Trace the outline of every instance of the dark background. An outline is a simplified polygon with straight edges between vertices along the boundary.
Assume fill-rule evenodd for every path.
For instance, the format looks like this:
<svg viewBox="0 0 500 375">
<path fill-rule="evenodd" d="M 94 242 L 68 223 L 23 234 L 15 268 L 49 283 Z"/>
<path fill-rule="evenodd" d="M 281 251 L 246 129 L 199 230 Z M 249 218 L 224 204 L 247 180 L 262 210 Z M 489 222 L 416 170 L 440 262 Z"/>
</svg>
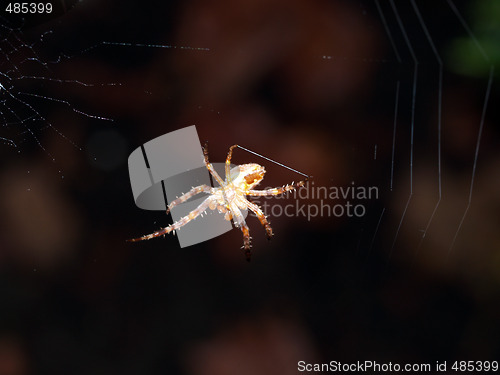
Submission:
<svg viewBox="0 0 500 375">
<path fill-rule="evenodd" d="M 381 363 L 430 363 L 461 360 L 494 360 L 500 358 L 500 251 L 499 219 L 500 157 L 498 149 L 498 77 L 490 78 L 490 68 L 498 63 L 499 10 L 494 1 L 416 2 L 443 63 L 443 85 L 439 90 L 439 63 L 409 1 L 396 3 L 407 40 L 388 1 L 379 3 L 393 41 L 393 47 L 375 1 L 211 1 L 157 2 L 108 1 L 58 2 L 57 14 L 47 19 L 4 20 L 2 73 L 17 65 L 23 72 L 11 71 L 14 98 L 2 93 L 3 137 L 12 139 L 18 147 L 0 143 L 0 374 L 295 374 L 298 362 L 347 362 L 375 360 Z M 124 241 L 169 225 L 165 213 L 143 211 L 134 206 L 126 162 L 129 153 L 152 138 L 195 123 L 201 140 L 209 140 L 211 160 L 222 162 L 229 146 L 236 143 L 313 176 L 316 186 L 378 186 L 379 198 L 364 202 L 368 213 L 363 217 L 270 217 L 275 236 L 269 243 L 256 218 L 248 218 L 254 245 L 252 262 L 248 264 L 240 249 L 242 238 L 237 230 L 193 247 L 180 249 L 175 236 L 131 244 Z M 268 170 L 263 186 L 279 186 L 301 177 L 237 149 L 234 163 L 259 162 Z M 470 28 L 485 57 L 452 9 L 454 4 Z M 21 61 L 35 52 L 49 67 Z M 47 121 L 29 122 L 34 107 Z M 22 96 L 25 91 L 66 102 Z M 482 117 L 489 82 L 491 89 L 484 123 Z M 441 149 L 441 201 L 439 193 L 439 153 Z M 28 79 L 24 76 L 43 76 L 57 81 Z M 398 100 L 394 148 L 393 143 L 396 96 Z M 102 120 L 80 114 L 74 110 L 111 119 Z M 7 31 L 17 28 L 23 43 Z M 143 47 L 138 44 L 176 46 L 169 48 Z M 102 42 L 136 44 L 131 46 L 106 45 Z M 480 128 L 481 133 L 477 163 L 475 157 Z M 438 201 L 439 206 L 428 228 L 429 220 Z M 277 204 L 296 203 L 291 197 Z M 85 87 L 69 80 L 95 84 Z"/>
</svg>

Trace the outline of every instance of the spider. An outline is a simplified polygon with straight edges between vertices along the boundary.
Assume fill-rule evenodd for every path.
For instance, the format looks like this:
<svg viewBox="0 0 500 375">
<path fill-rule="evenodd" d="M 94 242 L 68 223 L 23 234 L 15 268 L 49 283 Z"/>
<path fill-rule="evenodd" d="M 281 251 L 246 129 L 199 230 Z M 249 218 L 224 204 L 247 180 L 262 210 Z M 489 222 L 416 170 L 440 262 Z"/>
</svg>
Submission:
<svg viewBox="0 0 500 375">
<path fill-rule="evenodd" d="M 266 232 L 269 240 L 273 235 L 273 231 L 262 209 L 256 204 L 248 200 L 247 196 L 254 197 L 273 196 L 282 194 L 303 186 L 308 179 L 282 187 L 263 190 L 252 189 L 264 179 L 265 168 L 258 164 L 253 163 L 236 166 L 231 169 L 230 165 L 233 151 L 239 145 L 234 145 L 229 148 L 225 164 L 225 181 L 221 178 L 209 161 L 208 154 L 208 142 L 203 149 L 205 166 L 220 186 L 215 188 L 207 185 L 202 185 L 195 187 L 170 203 L 167 209 L 167 215 L 172 208 L 186 201 L 199 193 L 208 193 L 209 195 L 199 206 L 188 214 L 172 224 L 158 231 L 141 237 L 127 240 L 133 242 L 147 240 L 173 232 L 205 212 L 209 208 L 214 211 L 217 207 L 219 212 L 223 213 L 226 220 L 233 220 L 234 225 L 242 230 L 243 236 L 243 248 L 247 261 L 251 260 L 251 240 L 249 229 L 241 210 L 248 209 L 255 213 Z"/>
</svg>

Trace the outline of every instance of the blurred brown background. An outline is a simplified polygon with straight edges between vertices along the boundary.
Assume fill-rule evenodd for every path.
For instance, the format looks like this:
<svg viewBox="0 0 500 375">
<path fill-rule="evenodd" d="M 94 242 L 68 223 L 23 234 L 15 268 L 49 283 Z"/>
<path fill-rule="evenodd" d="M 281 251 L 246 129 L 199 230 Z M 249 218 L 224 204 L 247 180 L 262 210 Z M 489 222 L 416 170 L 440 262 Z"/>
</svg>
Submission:
<svg viewBox="0 0 500 375">
<path fill-rule="evenodd" d="M 499 221 L 500 155 L 498 149 L 498 78 L 489 79 L 490 66 L 497 66 L 500 11 L 493 1 L 416 2 L 443 63 L 443 86 L 439 89 L 440 66 L 410 2 L 397 2 L 397 12 L 418 62 L 414 119 L 412 109 L 415 61 L 389 1 L 231 1 L 140 2 L 134 1 L 83 1 L 60 16 L 37 24 L 26 23 L 21 34 L 43 61 L 55 61 L 48 70 L 36 64 L 22 64 L 22 48 L 0 67 L 17 64 L 29 75 L 55 78 L 66 82 L 19 79 L 12 92 L 28 92 L 67 102 L 22 96 L 53 126 L 26 120 L 31 112 L 3 92 L 1 113 L 14 109 L 22 121 L 9 120 L 0 136 L 13 138 L 19 147 L 0 145 L 0 375 L 37 374 L 296 374 L 298 361 L 317 362 L 371 360 L 388 363 L 433 363 L 437 360 L 491 360 L 500 358 L 500 248 Z M 378 186 L 380 199 L 363 202 L 368 212 L 364 217 L 269 218 L 276 234 L 270 243 L 256 219 L 249 220 L 254 246 L 252 263 L 247 264 L 241 251 L 242 236 L 237 230 L 190 248 L 180 249 L 175 236 L 130 245 L 125 240 L 167 225 L 170 219 L 161 212 L 144 212 L 133 205 L 126 160 L 131 151 L 152 138 L 195 123 L 201 140 L 209 140 L 212 161 L 223 161 L 229 146 L 236 143 L 314 176 L 315 186 Z M 259 162 L 268 170 L 263 186 L 280 186 L 300 176 L 237 149 L 234 163 Z M 478 136 L 489 81 L 491 89 L 479 149 L 470 206 L 457 235 L 458 228 L 468 204 Z M 465 30 L 451 3 L 471 28 L 489 62 Z M 441 200 L 427 231 L 426 226 L 439 199 L 438 146 L 441 150 Z M 176 48 L 105 45 L 101 42 L 162 45 Z M 440 144 L 438 140 L 439 97 L 442 101 Z M 72 109 L 115 120 L 107 121 L 79 114 Z M 395 98 L 399 100 L 393 149 Z M 9 37 L 4 30 L 2 49 L 7 51 Z M 67 80 L 95 83 L 85 87 Z"/>
</svg>

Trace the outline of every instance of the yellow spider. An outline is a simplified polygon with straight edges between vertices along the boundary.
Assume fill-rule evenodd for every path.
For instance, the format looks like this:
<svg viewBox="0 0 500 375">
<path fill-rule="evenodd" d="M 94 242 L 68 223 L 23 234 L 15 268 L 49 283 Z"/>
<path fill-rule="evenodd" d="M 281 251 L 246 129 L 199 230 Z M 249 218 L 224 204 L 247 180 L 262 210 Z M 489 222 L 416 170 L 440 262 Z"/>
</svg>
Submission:
<svg viewBox="0 0 500 375">
<path fill-rule="evenodd" d="M 212 211 L 217 208 L 219 212 L 224 213 L 226 221 L 233 220 L 234 225 L 242 230 L 244 243 L 242 247 L 249 262 L 251 258 L 251 238 L 249 234 L 249 229 L 241 210 L 248 209 L 254 212 L 265 229 L 269 240 L 273 235 L 273 231 L 262 210 L 258 205 L 248 200 L 246 196 L 272 196 L 282 194 L 303 186 L 308 179 L 282 187 L 263 190 L 253 190 L 253 188 L 263 180 L 265 172 L 264 167 L 256 163 L 245 164 L 230 168 L 233 149 L 239 145 L 231 145 L 226 159 L 225 168 L 225 181 L 220 177 L 209 161 L 207 143 L 203 149 L 206 168 L 221 187 L 214 188 L 207 185 L 195 186 L 188 192 L 171 202 L 167 209 L 167 215 L 172 208 L 186 201 L 195 195 L 203 192 L 210 194 L 199 206 L 188 214 L 172 224 L 156 232 L 138 238 L 127 240 L 133 242 L 147 240 L 167 234 L 178 229 L 205 212 L 209 207 Z"/>
</svg>

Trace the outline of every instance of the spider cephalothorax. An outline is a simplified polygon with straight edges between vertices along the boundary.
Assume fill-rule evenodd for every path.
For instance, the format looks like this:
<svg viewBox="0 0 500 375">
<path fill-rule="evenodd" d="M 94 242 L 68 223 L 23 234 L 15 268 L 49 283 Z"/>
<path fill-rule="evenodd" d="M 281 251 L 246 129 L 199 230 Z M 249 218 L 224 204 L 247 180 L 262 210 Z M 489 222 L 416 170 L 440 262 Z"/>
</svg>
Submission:
<svg viewBox="0 0 500 375">
<path fill-rule="evenodd" d="M 305 180 L 281 187 L 262 190 L 252 190 L 263 180 L 265 173 L 265 168 L 256 163 L 245 164 L 230 168 L 233 149 L 239 146 L 235 145 L 230 147 L 225 164 L 225 181 L 220 177 L 209 161 L 207 145 L 203 148 L 205 160 L 205 165 L 213 177 L 218 182 L 219 187 L 214 188 L 207 185 L 201 185 L 193 188 L 188 192 L 170 203 L 167 209 L 167 213 L 174 207 L 186 201 L 195 195 L 204 192 L 210 194 L 198 207 L 176 222 L 156 232 L 137 238 L 129 240 L 134 242 L 158 237 L 174 231 L 187 224 L 209 208 L 213 210 L 217 208 L 220 212 L 225 214 L 225 219 L 233 221 L 234 225 L 242 230 L 244 242 L 243 248 L 248 261 L 251 257 L 251 238 L 249 234 L 249 229 L 241 210 L 248 209 L 255 213 L 265 230 L 269 239 L 273 236 L 272 228 L 260 207 L 247 199 L 247 196 L 270 196 L 282 194 L 305 185 Z"/>
</svg>

